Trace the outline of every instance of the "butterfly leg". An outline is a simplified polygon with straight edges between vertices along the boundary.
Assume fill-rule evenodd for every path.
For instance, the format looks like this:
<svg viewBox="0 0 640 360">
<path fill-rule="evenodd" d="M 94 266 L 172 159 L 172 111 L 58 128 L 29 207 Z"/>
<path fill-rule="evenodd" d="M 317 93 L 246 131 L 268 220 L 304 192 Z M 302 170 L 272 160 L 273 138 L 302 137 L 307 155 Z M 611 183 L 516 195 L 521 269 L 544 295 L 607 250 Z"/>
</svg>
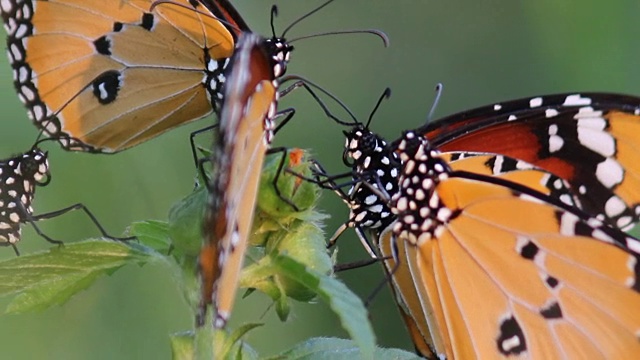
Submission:
<svg viewBox="0 0 640 360">
<path fill-rule="evenodd" d="M 214 124 L 194 131 L 190 133 L 190 145 L 194 162 L 197 168 L 199 167 L 200 163 L 200 157 L 198 157 L 196 147 L 195 141 L 195 137 L 202 133 L 204 133 L 210 131 L 218 126 L 218 124 Z"/>
<path fill-rule="evenodd" d="M 59 240 L 55 240 L 44 234 L 36 224 L 37 221 L 53 218 L 75 210 L 82 210 L 90 219 L 92 221 L 103 237 L 117 241 L 128 241 L 138 239 L 135 237 L 125 237 L 121 238 L 112 236 L 108 234 L 90 210 L 82 203 L 78 203 L 59 210 L 34 216 L 29 216 L 29 222 L 34 228 L 37 233 L 48 241 L 55 244 L 63 244 L 63 242 Z"/>
<path fill-rule="evenodd" d="M 296 82 L 279 92 L 281 98 L 296 89 L 300 88 L 304 88 L 318 104 L 327 116 L 340 125 L 353 126 L 357 121 L 354 114 L 351 111 L 343 102 L 334 95 L 307 80 L 289 76 L 284 82 L 290 79 L 298 79 Z M 353 120 L 353 122 L 346 122 L 340 119 L 332 113 L 322 99 L 321 100 L 311 88 L 311 86 L 316 88 L 328 96 L 337 103 L 340 107 L 344 109 Z M 276 131 L 281 127 L 279 126 Z"/>
<path fill-rule="evenodd" d="M 279 147 L 277 148 L 272 148 L 267 151 L 268 155 L 269 154 L 281 153 L 281 158 L 279 164 L 272 182 L 273 187 L 276 194 L 280 199 L 292 207 L 296 212 L 300 211 L 297 205 L 290 199 L 283 196 L 279 187 L 278 186 L 278 181 L 282 172 L 284 168 L 285 162 L 287 159 L 288 149 L 283 147 Z"/>
<path fill-rule="evenodd" d="M 292 119 L 296 112 L 294 108 L 289 108 L 278 111 L 277 113 L 274 117 L 273 120 L 284 116 L 284 119 L 281 121 L 279 123 L 274 130 L 274 134 L 279 132 L 284 125 L 285 125 Z"/>
<path fill-rule="evenodd" d="M 299 173 L 289 168 L 284 169 L 284 171 L 305 181 L 315 184 L 321 188 L 327 190 L 335 191 L 342 200 L 348 199 L 348 195 L 341 189 L 347 186 L 352 186 L 356 183 L 352 181 L 338 185 L 334 182 L 337 179 L 353 176 L 351 172 L 347 172 L 331 176 L 327 174 L 317 161 L 312 159 L 308 161 L 316 168 L 312 168 L 313 177 L 309 177 Z"/>
<path fill-rule="evenodd" d="M 204 165 L 205 163 L 212 162 L 212 159 L 209 157 L 203 157 L 205 158 L 201 158 L 197 159 L 197 168 L 200 176 L 206 187 L 210 187 L 211 185 L 209 182 L 210 180 L 205 170 Z M 197 188 L 197 183 L 196 186 Z"/>
<path fill-rule="evenodd" d="M 10 245 L 13 249 L 16 255 L 16 256 L 20 256 L 20 253 L 16 245 L 14 244 L 10 244 Z"/>
<path fill-rule="evenodd" d="M 316 177 L 315 181 L 320 187 L 334 191 L 350 208 L 353 202 L 353 196 L 344 192 L 342 188 L 346 186 L 353 186 L 361 181 L 360 179 L 353 179 L 353 172 L 348 172 L 332 176 L 328 175 L 326 171 L 319 162 L 313 161 L 315 177 Z M 377 259 L 380 257 L 376 252 L 374 247 L 361 227 L 357 225 L 356 218 L 352 215 L 347 221 L 340 226 L 329 240 L 327 244 L 327 248 L 333 247 L 337 242 L 337 240 L 345 230 L 351 227 L 355 230 L 357 235 L 363 246 L 372 259 Z M 351 181 L 345 184 L 338 185 L 334 180 L 345 177 L 352 177 Z M 355 190 L 349 193 L 354 194 Z M 325 179 L 320 179 L 322 177 Z"/>
<path fill-rule="evenodd" d="M 335 265 L 333 269 L 334 273 L 365 267 L 379 262 L 384 261 L 392 258 L 389 257 L 382 258 L 372 258 L 364 260 L 352 262 L 351 263 L 341 264 Z"/>
<path fill-rule="evenodd" d="M 364 302 L 365 306 L 368 307 L 373 300 L 386 284 L 392 282 L 392 278 L 395 273 L 398 269 L 400 264 L 400 258 L 398 253 L 397 240 L 394 236 L 391 240 L 391 256 L 383 258 L 384 261 L 393 260 L 394 264 L 392 268 L 385 272 L 385 276 L 383 280 L 374 289 Z"/>
</svg>

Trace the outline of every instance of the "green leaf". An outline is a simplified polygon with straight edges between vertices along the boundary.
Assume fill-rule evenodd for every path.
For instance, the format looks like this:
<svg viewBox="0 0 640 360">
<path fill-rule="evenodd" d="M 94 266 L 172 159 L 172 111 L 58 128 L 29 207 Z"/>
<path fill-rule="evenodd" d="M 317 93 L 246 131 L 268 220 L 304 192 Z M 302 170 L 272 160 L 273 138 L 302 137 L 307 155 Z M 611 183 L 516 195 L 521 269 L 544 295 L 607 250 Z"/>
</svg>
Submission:
<svg viewBox="0 0 640 360">
<path fill-rule="evenodd" d="M 195 337 L 192 337 L 195 348 L 192 358 L 196 360 L 225 359 L 224 360 L 242 359 L 247 360 L 257 360 L 259 357 L 256 351 L 247 344 L 242 341 L 242 337 L 255 328 L 262 326 L 260 323 L 252 323 L 241 326 L 230 334 L 223 330 L 215 330 L 210 326 L 205 326 L 196 330 Z M 177 360 L 183 359 L 173 359 Z"/>
<path fill-rule="evenodd" d="M 333 269 L 333 264 L 327 252 L 324 234 L 320 227 L 312 222 L 303 222 L 299 220 L 294 227 L 281 238 L 277 242 L 269 252 L 273 254 L 274 252 L 286 254 L 307 267 L 325 275 L 331 274 Z M 278 283 L 284 290 L 287 296 L 299 301 L 308 302 L 315 298 L 315 292 L 309 290 L 306 286 L 302 286 L 296 281 L 287 276 L 277 276 Z M 271 248 L 272 243 L 267 243 L 267 249 Z"/>
<path fill-rule="evenodd" d="M 342 283 L 336 279 L 308 268 L 286 255 L 278 255 L 273 258 L 273 265 L 278 267 L 281 272 L 290 278 L 306 286 L 311 290 L 317 293 L 320 298 L 325 301 L 339 318 L 343 327 L 359 347 L 362 358 L 367 359 L 372 358 L 375 347 L 375 337 L 367 315 L 367 311 L 359 297 L 354 294 Z"/>
<path fill-rule="evenodd" d="M 173 334 L 170 337 L 170 341 L 172 356 L 172 360 L 194 360 L 194 334 L 191 330 Z"/>
<path fill-rule="evenodd" d="M 310 209 L 319 200 L 319 188 L 314 184 L 285 171 L 286 169 L 290 169 L 296 173 L 309 177 L 311 175 L 310 164 L 306 159 L 306 151 L 298 148 L 287 149 L 287 153 L 277 153 L 269 154 L 265 159 L 260 181 L 260 188 L 256 204 L 258 209 L 269 216 L 284 222 L 287 217 L 299 217 L 304 214 L 304 210 Z M 288 200 L 297 206 L 298 212 L 289 204 L 283 198 Z M 279 178 L 275 187 L 273 183 L 277 175 Z M 280 169 L 280 163 L 284 160 L 283 167 Z M 276 190 L 277 185 L 280 195 Z"/>
<path fill-rule="evenodd" d="M 383 360 L 391 359 L 396 360 L 406 360 L 423 359 L 413 353 L 398 349 L 390 349 L 376 348 L 371 357 L 362 356 L 360 350 L 354 342 L 350 340 L 334 338 L 312 338 L 298 344 L 291 349 L 284 352 L 278 355 L 267 359 L 268 360 L 330 360 L 378 359 Z"/>
<path fill-rule="evenodd" d="M 241 286 L 247 288 L 256 288 L 268 295 L 276 302 L 283 301 L 282 296 L 287 296 L 299 301 L 308 302 L 315 298 L 316 293 L 304 285 L 279 272 L 271 263 L 273 256 L 282 253 L 287 255 L 304 265 L 323 274 L 331 274 L 333 267 L 332 261 L 327 252 L 323 230 L 314 222 L 307 222 L 300 220 L 295 220 L 286 228 L 280 228 L 276 231 L 270 231 L 266 238 L 266 252 L 268 256 L 264 256 L 254 263 L 244 268 L 241 279 Z M 282 312 L 280 316 L 283 320 L 286 319 L 286 312 Z M 286 304 L 278 304 L 282 310 L 287 308 Z"/>
<path fill-rule="evenodd" d="M 41 311 L 51 306 L 64 303 L 76 293 L 89 287 L 100 275 L 110 275 L 122 266 L 132 263 L 143 264 L 154 259 L 165 259 L 152 250 L 136 244 L 127 244 L 120 242 L 94 239 L 70 244 L 44 252 L 21 256 L 0 262 L 0 296 L 19 293 L 8 306 L 6 313 L 22 313 L 30 311 Z"/>
<path fill-rule="evenodd" d="M 168 233 L 169 229 L 169 225 L 167 222 L 156 220 L 146 220 L 148 221 L 133 222 L 129 228 L 129 232 L 132 236 L 136 236 L 140 243 L 162 253 L 167 253 L 171 246 L 171 241 Z"/>
<path fill-rule="evenodd" d="M 199 254 L 200 249 L 202 245 L 202 224 L 205 212 L 207 200 L 207 192 L 205 186 L 199 186 L 191 193 L 184 198 L 173 205 L 169 212 L 169 235 L 176 251 L 182 254 L 195 257 Z"/>
<path fill-rule="evenodd" d="M 245 345 L 242 341 L 242 337 L 255 328 L 263 326 L 261 323 L 249 323 L 238 328 L 228 335 L 225 332 L 221 331 L 216 332 L 215 354 L 217 355 L 213 358 L 227 358 L 231 359 L 236 358 L 238 353 L 243 354 L 245 351 Z M 245 359 L 244 354 L 240 359 Z M 253 351 L 247 351 L 247 353 L 251 353 Z"/>
</svg>

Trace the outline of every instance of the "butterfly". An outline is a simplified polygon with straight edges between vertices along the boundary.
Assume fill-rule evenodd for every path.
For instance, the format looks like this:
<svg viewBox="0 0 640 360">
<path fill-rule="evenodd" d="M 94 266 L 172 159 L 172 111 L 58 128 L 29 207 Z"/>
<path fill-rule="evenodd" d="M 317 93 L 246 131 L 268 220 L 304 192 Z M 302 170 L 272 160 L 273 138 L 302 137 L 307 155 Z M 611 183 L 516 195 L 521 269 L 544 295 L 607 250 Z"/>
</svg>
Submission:
<svg viewBox="0 0 640 360">
<path fill-rule="evenodd" d="M 204 233 L 205 241 L 199 257 L 202 295 L 196 318 L 197 326 L 203 325 L 207 307 L 211 303 L 214 309 L 214 326 L 219 329 L 225 326 L 230 316 L 251 228 L 260 175 L 266 152 L 284 152 L 284 148 L 269 148 L 275 132 L 293 117 L 296 109 L 290 108 L 276 112 L 278 98 L 297 88 L 304 88 L 324 107 L 308 84 L 313 83 L 296 76 L 284 77 L 293 46 L 281 36 L 268 39 L 247 31 L 240 34 L 235 51 L 224 73 L 225 81 L 218 125 L 216 129 L 216 139 L 211 163 L 214 170 L 213 180 L 208 185 L 210 196 L 209 206 L 204 223 Z M 335 31 L 302 37 L 290 41 L 319 36 L 343 34 L 374 34 L 387 46 L 388 40 L 385 34 L 376 29 Z M 283 35 L 296 24 L 334 1 L 328 0 L 291 24 L 284 30 Z M 278 93 L 280 81 L 299 80 L 294 84 Z M 274 120 L 278 117 L 283 117 L 276 129 Z M 290 200 L 280 196 L 283 201 L 296 208 Z M 280 197 L 275 178 L 273 182 L 277 193 Z M 335 99 L 331 94 L 317 87 L 326 94 Z M 272 16 L 276 13 L 272 7 Z M 284 164 L 284 156 L 280 164 Z"/>
<path fill-rule="evenodd" d="M 350 218 L 338 231 L 332 240 L 348 227 L 354 227 L 362 241 L 376 257 L 402 257 L 386 261 L 387 271 L 392 272 L 401 313 L 409 329 L 417 349 L 425 356 L 433 356 L 433 343 L 428 322 L 433 310 L 423 306 L 427 300 L 423 287 L 413 285 L 418 275 L 416 271 L 416 248 L 399 241 L 391 245 L 389 224 L 395 220 L 386 201 L 371 190 L 371 186 L 390 195 L 398 193 L 400 171 L 402 162 L 398 160 L 398 154 L 379 137 L 362 125 L 358 125 L 346 134 L 345 158 L 351 158 L 355 184 L 349 193 L 341 195 L 352 209 Z M 608 139 L 601 134 L 623 126 L 637 126 L 637 98 L 606 94 L 592 94 L 588 97 L 575 94 L 564 94 L 527 101 L 519 100 L 473 110 L 447 117 L 441 127 L 431 125 L 416 130 L 416 134 L 431 136 L 434 141 L 447 145 L 454 142 L 453 150 L 466 148 L 465 138 L 471 139 L 470 149 L 484 151 L 503 147 L 507 154 L 522 153 L 534 160 L 539 147 L 536 141 L 522 142 L 521 137 L 509 136 L 509 127 L 513 127 L 513 133 L 517 135 L 525 126 L 532 130 L 529 134 L 539 136 L 542 143 L 545 139 L 543 131 L 554 125 L 547 119 L 561 113 L 560 122 L 564 139 L 571 139 L 567 130 L 574 123 L 574 127 L 582 128 L 572 133 L 583 133 L 580 141 L 590 145 L 588 124 L 600 125 L 600 131 L 593 131 L 591 136 L 600 136 L 600 141 Z M 452 169 L 460 169 L 487 176 L 497 176 L 505 178 L 530 190 L 537 191 L 567 206 L 582 208 L 585 192 L 576 190 L 575 184 L 593 183 L 598 174 L 580 172 L 575 177 L 568 177 L 574 184 L 527 162 L 500 154 L 476 153 L 472 151 L 451 151 L 440 154 Z M 555 170 L 562 169 L 561 164 L 567 167 L 585 168 L 585 164 L 575 164 L 566 159 L 566 152 L 559 151 L 554 155 L 546 154 L 546 161 L 555 156 L 565 157 L 563 162 L 552 163 L 536 162 Z M 630 157 L 621 162 L 627 177 L 633 177 L 634 166 Z M 612 225 L 616 225 L 611 219 L 603 216 L 607 209 L 595 206 L 595 215 Z M 568 149 L 589 154 L 595 150 L 587 146 L 582 150 L 570 140 Z M 633 146 L 633 136 L 624 136 L 615 145 Z M 537 104 L 543 100 L 549 107 L 540 109 L 530 108 L 531 104 Z M 368 239 L 363 238 L 368 231 L 375 241 L 375 247 L 371 247 Z M 628 203 L 636 201 L 632 194 L 625 194 Z M 608 197 L 615 196 L 615 188 L 604 195 Z M 369 186 L 363 186 L 357 179 L 369 181 Z M 601 126 L 605 118 L 607 122 L 615 125 Z M 502 130 L 494 136 L 492 130 L 497 128 Z M 589 107 L 592 103 L 596 110 Z M 623 153 L 615 152 L 618 157 Z"/>
<path fill-rule="evenodd" d="M 286 43 L 271 48 L 260 35 L 245 33 L 240 35 L 237 48 L 225 75 L 226 81 L 219 125 L 217 129 L 212 162 L 215 176 L 209 185 L 210 201 L 204 224 L 205 241 L 199 257 L 202 291 L 200 307 L 195 323 L 203 325 L 207 304 L 213 304 L 215 316 L 214 327 L 221 328 L 225 326 L 232 308 L 252 222 L 261 169 L 275 129 L 276 106 L 278 98 L 278 79 L 286 67 L 291 49 Z"/>
<path fill-rule="evenodd" d="M 415 130 L 455 160 L 475 154 L 487 153 L 503 155 L 484 159 L 487 164 L 478 164 L 471 171 L 499 174 L 529 168 L 547 171 L 549 175 L 544 180 L 547 193 L 554 194 L 568 204 L 577 206 L 612 226 L 629 231 L 638 221 L 640 196 L 638 178 L 640 174 L 634 149 L 640 141 L 634 137 L 640 130 L 640 97 L 602 93 L 586 94 L 569 93 L 514 100 L 461 112 L 426 125 Z M 385 140 L 368 130 L 367 126 L 359 123 L 346 133 L 346 140 L 344 158 L 353 160 L 353 172 L 359 177 L 366 173 L 377 173 L 374 188 L 380 184 L 390 195 L 396 192 L 396 180 L 400 165 L 396 155 L 385 146 Z M 349 221 L 339 229 L 332 239 L 332 243 L 348 227 L 353 227 L 362 235 L 358 227 L 383 228 L 393 219 L 385 205 L 367 188 L 357 183 L 345 196 L 352 211 Z"/>
<path fill-rule="evenodd" d="M 55 1 L 33 0 L 6 0 L 0 7 L 7 35 L 7 47 L 16 90 L 34 124 L 70 150 L 111 153 L 121 151 L 148 140 L 182 124 L 207 116 L 214 111 L 222 96 L 223 72 L 234 50 L 236 35 L 249 29 L 228 0 L 176 0 L 169 2 L 146 0 L 67 0 Z"/>
<path fill-rule="evenodd" d="M 396 266 L 405 262 L 404 274 L 409 274 L 413 284 L 407 284 L 407 276 L 394 284 L 406 302 L 414 324 L 427 325 L 428 330 L 422 332 L 432 356 L 451 359 L 527 357 L 532 358 L 629 358 L 640 352 L 640 313 L 635 311 L 640 303 L 640 241 L 572 206 L 523 185 L 496 177 L 452 169 L 446 159 L 420 134 L 410 131 L 393 144 L 403 163 L 399 180 L 400 188 L 388 204 L 398 219 L 382 235 L 381 243 L 390 242 Z M 401 242 L 405 247 L 393 250 L 393 245 Z"/>
</svg>

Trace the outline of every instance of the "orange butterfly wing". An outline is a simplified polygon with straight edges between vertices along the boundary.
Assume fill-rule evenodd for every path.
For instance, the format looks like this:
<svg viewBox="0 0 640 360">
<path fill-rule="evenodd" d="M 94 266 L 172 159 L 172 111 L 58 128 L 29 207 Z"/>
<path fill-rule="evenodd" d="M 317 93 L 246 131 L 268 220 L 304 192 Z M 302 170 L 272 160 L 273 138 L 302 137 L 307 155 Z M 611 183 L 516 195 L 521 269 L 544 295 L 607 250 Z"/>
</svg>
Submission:
<svg viewBox="0 0 640 360">
<path fill-rule="evenodd" d="M 206 305 L 213 301 L 216 317 L 214 323 L 216 327 L 223 327 L 231 313 L 250 232 L 263 161 L 272 136 L 277 96 L 277 86 L 269 56 L 265 51 L 263 37 L 249 33 L 240 35 L 237 50 L 233 57 L 226 86 L 213 162 L 215 174 L 211 190 L 211 203 L 205 222 L 205 243 L 200 256 L 200 263 L 203 288 L 201 307 L 198 323 L 202 324 Z"/>
<path fill-rule="evenodd" d="M 394 226 L 394 236 L 417 247 L 417 268 L 409 266 L 415 286 L 401 292 L 427 294 L 427 299 L 421 299 L 422 307 L 434 309 L 429 331 L 436 334 L 433 338 L 436 352 L 451 359 L 494 358 L 525 356 L 533 358 L 630 358 L 640 353 L 640 342 L 637 335 L 640 328 L 640 312 L 635 311 L 640 303 L 638 288 L 638 253 L 630 249 L 638 247 L 638 241 L 568 208 L 544 201 L 544 195 L 534 192 L 520 193 L 517 188 L 471 178 L 439 176 L 434 184 L 408 182 L 424 164 L 417 161 L 406 167 L 401 180 L 402 190 L 393 203 L 399 219 Z M 423 198 L 419 190 L 428 191 L 431 185 L 433 191 Z M 411 312 L 418 315 L 421 306 Z"/>
<path fill-rule="evenodd" d="M 211 96 L 219 93 L 224 62 L 234 51 L 233 35 L 217 19 L 192 10 L 195 3 L 197 11 L 207 13 L 206 7 L 199 3 L 186 0 L 175 1 L 187 8 L 171 4 L 162 4 L 150 11 L 152 0 L 109 1 L 99 0 L 66 0 L 62 1 L 13 0 L 3 3 L 2 14 L 8 33 L 8 50 L 14 73 L 14 83 L 20 97 L 27 107 L 29 115 L 36 125 L 70 149 L 99 152 L 117 152 L 136 145 L 179 125 L 206 116 L 212 112 Z"/>
<path fill-rule="evenodd" d="M 419 353 L 428 358 L 435 358 L 434 352 L 436 348 L 443 349 L 442 341 L 450 341 L 438 331 L 433 332 L 429 330 L 440 326 L 444 326 L 442 317 L 437 322 L 434 316 L 442 314 L 441 308 L 435 311 L 432 304 L 426 291 L 434 288 L 418 285 L 414 282 L 422 276 L 418 267 L 418 251 L 416 247 L 407 245 L 405 241 L 399 241 L 395 244 L 400 258 L 394 272 L 396 263 L 393 259 L 391 229 L 388 227 L 380 232 L 373 232 L 373 236 L 382 257 L 391 258 L 384 261 L 385 269 L 389 274 L 393 270 L 392 281 L 392 289 L 396 295 L 397 302 L 415 346 Z M 465 152 L 447 152 L 442 154 L 442 158 L 449 162 L 453 170 L 463 170 L 485 175 L 498 177 L 527 186 L 532 189 L 548 195 L 554 196 L 570 205 L 576 205 L 577 199 L 572 196 L 568 184 L 555 176 L 525 163 L 500 155 Z M 432 292 L 431 296 L 438 296 Z"/>
</svg>

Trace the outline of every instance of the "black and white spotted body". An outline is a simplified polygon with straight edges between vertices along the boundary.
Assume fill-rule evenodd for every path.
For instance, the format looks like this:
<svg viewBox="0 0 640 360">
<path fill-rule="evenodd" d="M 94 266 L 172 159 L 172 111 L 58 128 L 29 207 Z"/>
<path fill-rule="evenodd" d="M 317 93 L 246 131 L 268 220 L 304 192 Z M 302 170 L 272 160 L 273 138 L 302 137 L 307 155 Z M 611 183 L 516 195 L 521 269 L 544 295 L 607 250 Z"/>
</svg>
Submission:
<svg viewBox="0 0 640 360">
<path fill-rule="evenodd" d="M 26 153 L 0 161 L 0 245 L 7 246 L 13 246 L 21 239 L 21 224 L 29 221 L 33 211 L 31 206 L 35 193 L 36 187 L 48 184 L 50 177 L 48 162 L 46 153 L 36 147 Z"/>
<path fill-rule="evenodd" d="M 398 221 L 394 223 L 393 230 L 398 238 L 404 238 L 414 245 L 418 245 L 428 240 L 442 232 L 444 226 L 454 214 L 450 209 L 443 205 L 435 188 L 439 182 L 448 178 L 451 170 L 447 162 L 442 159 L 440 152 L 431 148 L 427 140 L 412 132 L 407 132 L 397 146 L 400 158 L 403 163 L 402 171 L 399 180 L 399 191 L 392 196 L 390 203 L 392 212 L 398 217 Z"/>
<path fill-rule="evenodd" d="M 384 199 L 380 199 L 369 187 L 363 185 L 361 181 L 365 177 L 373 187 L 386 194 L 393 195 L 398 191 L 398 177 L 401 164 L 397 155 L 387 148 L 387 142 L 379 136 L 368 130 L 361 127 L 357 127 L 349 132 L 345 132 L 346 138 L 344 158 L 353 160 L 352 169 L 354 175 L 353 180 L 358 181 L 348 192 L 349 199 L 348 203 L 351 211 L 350 219 L 354 226 L 374 229 L 388 226 L 394 219 Z"/>
<path fill-rule="evenodd" d="M 386 141 L 362 125 L 357 125 L 349 131 L 344 132 L 346 139 L 343 160 L 345 164 L 351 168 L 352 180 L 353 184 L 346 194 L 334 183 L 327 187 L 333 189 L 348 206 L 350 210 L 349 219 L 339 227 L 329 241 L 329 246 L 334 245 L 341 234 L 348 228 L 353 228 L 366 251 L 373 259 L 378 257 L 377 252 L 369 240 L 368 231 L 381 231 L 394 221 L 395 217 L 390 212 L 386 199 L 383 199 L 364 183 L 365 180 L 372 187 L 384 194 L 389 196 L 397 192 L 398 185 L 397 180 L 400 164 L 399 159 L 396 154 L 388 149 Z M 326 176 L 324 170 L 320 170 L 320 176 Z"/>
</svg>

